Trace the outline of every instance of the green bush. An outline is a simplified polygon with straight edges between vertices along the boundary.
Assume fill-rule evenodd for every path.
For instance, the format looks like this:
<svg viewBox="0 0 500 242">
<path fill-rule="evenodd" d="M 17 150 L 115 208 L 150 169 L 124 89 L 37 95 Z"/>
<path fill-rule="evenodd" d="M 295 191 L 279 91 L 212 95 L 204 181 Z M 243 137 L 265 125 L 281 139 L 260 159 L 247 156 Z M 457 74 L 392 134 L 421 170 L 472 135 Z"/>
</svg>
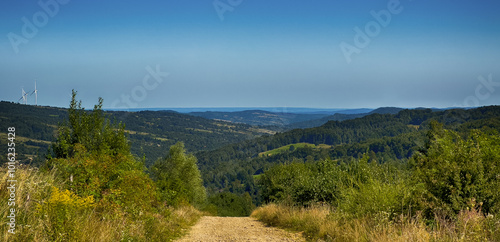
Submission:
<svg viewBox="0 0 500 242">
<path fill-rule="evenodd" d="M 363 158 L 338 164 L 337 161 L 324 160 L 313 163 L 293 163 L 286 165 L 278 165 L 265 172 L 258 180 L 262 190 L 263 197 L 266 202 L 284 202 L 288 204 L 305 206 L 318 203 L 328 203 L 354 216 L 362 216 L 368 214 L 374 214 L 382 211 L 391 214 L 401 210 L 401 201 L 405 196 L 405 191 L 408 187 L 406 173 L 392 164 L 378 164 L 374 162 L 368 162 L 369 158 L 365 154 Z"/>
<path fill-rule="evenodd" d="M 161 200 L 165 201 L 170 205 L 174 205 L 175 206 L 187 203 L 199 206 L 205 203 L 206 199 L 206 192 L 202 182 L 201 175 L 197 165 L 197 158 L 190 154 L 186 154 L 183 143 L 180 142 L 170 148 L 169 154 L 163 159 L 157 161 L 151 168 L 151 174 L 157 186 Z"/>
<path fill-rule="evenodd" d="M 249 194 L 245 193 L 242 197 L 235 194 L 228 192 L 224 192 L 213 195 L 208 198 L 209 206 L 208 204 L 208 209 L 216 209 L 216 215 L 221 216 L 229 216 L 234 217 L 249 216 L 252 211 L 253 211 L 254 207 L 252 200 Z"/>
<path fill-rule="evenodd" d="M 293 203 L 301 203 L 309 201 L 309 197 L 310 193 L 306 185 L 312 177 L 312 172 L 306 164 L 296 162 L 286 165 L 277 165 L 266 171 L 263 175 L 259 177 L 259 184 L 261 188 L 262 196 L 265 202 L 281 201 L 285 201 Z"/>
<path fill-rule="evenodd" d="M 74 192 L 79 196 L 93 196 L 98 204 L 98 211 L 105 211 L 127 212 L 135 216 L 147 211 L 152 211 L 157 199 L 155 185 L 146 173 L 144 165 L 133 157 L 130 151 L 123 125 L 111 125 L 102 112 L 102 99 L 99 99 L 99 104 L 95 106 L 93 112 L 86 112 L 81 106 L 81 102 L 76 103 L 76 93 L 74 90 L 69 111 L 69 122 L 60 128 L 57 140 L 52 146 L 54 157 L 47 160 L 45 168 L 56 168 L 58 177 L 65 181 L 64 187 Z"/>
<path fill-rule="evenodd" d="M 489 135 L 473 129 L 466 138 L 462 138 L 458 133 L 448 130 L 444 130 L 439 123 L 433 122 L 428 135 L 429 141 L 425 151 L 414 156 L 413 160 L 415 177 L 422 183 L 428 193 L 421 202 L 421 206 L 426 210 L 428 215 L 431 216 L 436 213 L 454 217 L 459 211 L 478 208 L 485 213 L 497 214 L 500 210 L 500 175 L 500 137 L 496 132 Z"/>
</svg>

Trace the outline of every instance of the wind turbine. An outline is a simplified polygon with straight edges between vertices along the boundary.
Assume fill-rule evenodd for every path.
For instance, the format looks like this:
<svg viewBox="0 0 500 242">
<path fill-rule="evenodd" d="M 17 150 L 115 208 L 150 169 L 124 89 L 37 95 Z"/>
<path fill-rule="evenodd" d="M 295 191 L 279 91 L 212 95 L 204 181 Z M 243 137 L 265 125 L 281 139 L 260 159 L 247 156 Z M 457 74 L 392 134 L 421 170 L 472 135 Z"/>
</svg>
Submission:
<svg viewBox="0 0 500 242">
<path fill-rule="evenodd" d="M 23 100 L 25 105 L 26 103 L 27 105 L 27 98 L 28 92 L 27 94 L 24 90 L 24 88 L 22 88 L 22 97 L 17 101 L 20 102 L 18 101 Z"/>
<path fill-rule="evenodd" d="M 36 99 L 35 103 L 36 107 L 37 105 L 37 93 L 38 91 L 36 87 L 36 80 L 35 82 L 35 88 L 33 92 L 31 92 L 30 96 L 34 94 L 35 94 L 35 101 Z"/>
</svg>

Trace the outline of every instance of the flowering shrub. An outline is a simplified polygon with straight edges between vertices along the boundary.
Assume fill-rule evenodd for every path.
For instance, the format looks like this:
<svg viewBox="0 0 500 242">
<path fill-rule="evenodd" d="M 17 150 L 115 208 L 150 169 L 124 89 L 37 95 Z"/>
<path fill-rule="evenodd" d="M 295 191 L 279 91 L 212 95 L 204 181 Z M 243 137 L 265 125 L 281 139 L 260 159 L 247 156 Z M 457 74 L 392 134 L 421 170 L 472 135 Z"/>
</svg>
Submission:
<svg viewBox="0 0 500 242">
<path fill-rule="evenodd" d="M 61 191 L 56 187 L 51 187 L 51 194 L 47 201 L 44 201 L 36 205 L 37 212 L 40 216 L 48 218 L 49 223 L 45 225 L 45 232 L 54 239 L 60 239 L 62 238 L 70 240 L 74 240 L 78 230 L 77 223 L 82 220 L 77 219 L 91 210 L 90 210 L 94 205 L 94 200 L 93 196 L 81 197 L 68 190 Z"/>
</svg>

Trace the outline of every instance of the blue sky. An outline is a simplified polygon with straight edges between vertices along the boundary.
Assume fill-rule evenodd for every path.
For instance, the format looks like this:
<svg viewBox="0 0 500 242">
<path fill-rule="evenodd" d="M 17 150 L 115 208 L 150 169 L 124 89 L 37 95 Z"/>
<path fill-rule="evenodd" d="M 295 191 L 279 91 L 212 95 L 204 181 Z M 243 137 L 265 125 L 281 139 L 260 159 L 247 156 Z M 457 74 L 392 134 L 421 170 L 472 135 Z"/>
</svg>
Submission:
<svg viewBox="0 0 500 242">
<path fill-rule="evenodd" d="M 212 0 L 208 1 L 181 0 L 171 1 L 84 1 L 52 0 L 30 1 L 4 0 L 0 3 L 0 100 L 17 101 L 21 96 L 21 88 L 32 91 L 36 79 L 39 94 L 37 103 L 44 105 L 68 107 L 71 89 L 76 89 L 85 106 L 90 107 L 102 96 L 106 108 L 201 107 L 260 107 L 373 108 L 383 106 L 418 107 L 478 106 L 500 104 L 500 2 L 491 0 L 479 1 L 450 0 L 438 1 L 413 0 L 367 1 L 356 0 L 334 1 L 319 0 L 315 1 Z M 357 49 L 346 58 L 342 43 Z M 358 36 L 354 28 L 359 28 L 370 41 Z M 380 22 L 372 15 L 373 10 L 384 22 Z M 34 95 L 27 102 L 34 104 Z M 37 29 L 35 35 L 28 25 Z M 382 13 L 390 13 L 390 19 Z M 214 2 L 221 8 L 216 10 Z"/>
</svg>

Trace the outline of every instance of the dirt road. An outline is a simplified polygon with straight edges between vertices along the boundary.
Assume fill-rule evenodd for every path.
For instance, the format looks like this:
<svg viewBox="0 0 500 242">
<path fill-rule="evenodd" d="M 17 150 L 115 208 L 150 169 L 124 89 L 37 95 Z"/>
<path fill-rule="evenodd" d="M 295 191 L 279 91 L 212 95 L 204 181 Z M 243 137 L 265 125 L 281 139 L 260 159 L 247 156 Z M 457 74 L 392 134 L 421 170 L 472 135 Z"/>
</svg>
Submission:
<svg viewBox="0 0 500 242">
<path fill-rule="evenodd" d="M 253 218 L 245 217 L 216 217 L 206 216 L 201 218 L 197 224 L 191 228 L 190 232 L 185 237 L 178 240 L 179 242 L 204 241 L 267 241 L 305 241 L 299 234 L 295 234 L 279 229 L 271 227 L 267 227 L 262 223 Z"/>
</svg>

